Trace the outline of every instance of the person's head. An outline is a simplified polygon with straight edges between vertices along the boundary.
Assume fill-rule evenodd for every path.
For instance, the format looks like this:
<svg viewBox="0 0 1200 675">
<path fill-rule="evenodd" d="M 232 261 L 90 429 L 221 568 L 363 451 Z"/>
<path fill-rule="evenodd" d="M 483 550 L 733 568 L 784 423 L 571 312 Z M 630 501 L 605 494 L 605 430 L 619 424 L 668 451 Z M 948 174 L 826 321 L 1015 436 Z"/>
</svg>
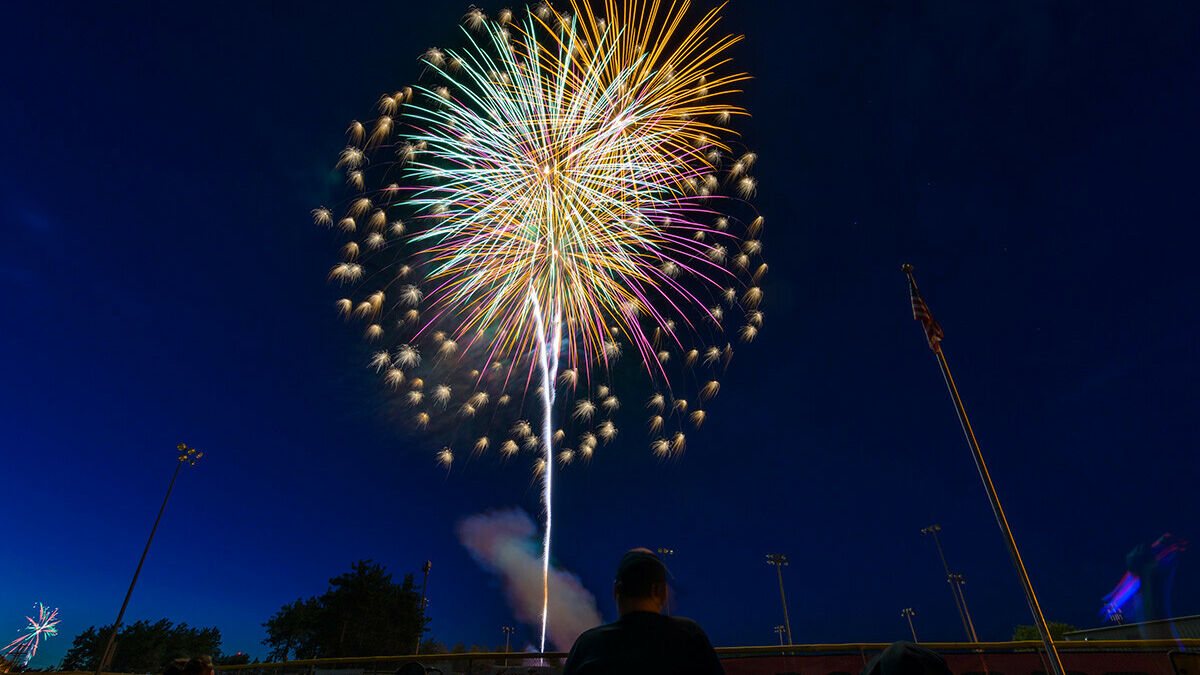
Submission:
<svg viewBox="0 0 1200 675">
<path fill-rule="evenodd" d="M 860 675 L 953 675 L 942 657 L 938 654 L 920 645 L 905 641 L 897 641 L 877 655 L 860 671 Z"/>
<path fill-rule="evenodd" d="M 644 548 L 636 548 L 625 553 L 618 565 L 614 586 L 614 597 L 617 603 L 619 612 L 622 616 L 632 611 L 642 611 L 661 612 L 667 601 L 667 569 L 654 553 Z"/>
<path fill-rule="evenodd" d="M 163 675 L 183 675 L 184 668 L 188 661 L 186 658 L 177 658 L 168 663 L 164 669 Z"/>
<path fill-rule="evenodd" d="M 183 675 L 213 675 L 214 670 L 211 657 L 207 656 L 197 656 L 186 662 L 183 668 Z"/>
</svg>

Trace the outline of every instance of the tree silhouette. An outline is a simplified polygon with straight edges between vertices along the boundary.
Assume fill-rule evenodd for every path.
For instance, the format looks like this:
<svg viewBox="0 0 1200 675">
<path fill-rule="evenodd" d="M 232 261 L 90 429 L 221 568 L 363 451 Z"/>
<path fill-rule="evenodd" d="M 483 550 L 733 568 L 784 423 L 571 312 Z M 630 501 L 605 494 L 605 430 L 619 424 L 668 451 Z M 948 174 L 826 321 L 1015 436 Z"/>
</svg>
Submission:
<svg viewBox="0 0 1200 675">
<path fill-rule="evenodd" d="M 392 575 L 381 565 L 370 560 L 362 560 L 353 564 L 350 571 L 329 580 L 330 586 L 324 594 L 285 605 L 263 625 L 267 632 L 266 644 L 273 660 L 286 660 L 290 658 L 325 658 L 408 654 L 413 652 L 427 622 L 420 611 L 420 598 L 410 573 L 398 584 L 393 582 Z"/>
<path fill-rule="evenodd" d="M 122 626 L 117 636 L 113 657 L 108 667 L 111 672 L 158 672 L 172 659 L 208 655 L 216 659 L 220 657 L 221 634 L 217 628 L 191 627 L 184 623 L 177 625 L 165 618 L 153 623 L 143 620 Z M 69 671 L 90 671 L 95 669 L 113 626 L 109 625 L 98 628 L 94 625 L 76 636 L 64 659 L 62 669 Z"/>
</svg>

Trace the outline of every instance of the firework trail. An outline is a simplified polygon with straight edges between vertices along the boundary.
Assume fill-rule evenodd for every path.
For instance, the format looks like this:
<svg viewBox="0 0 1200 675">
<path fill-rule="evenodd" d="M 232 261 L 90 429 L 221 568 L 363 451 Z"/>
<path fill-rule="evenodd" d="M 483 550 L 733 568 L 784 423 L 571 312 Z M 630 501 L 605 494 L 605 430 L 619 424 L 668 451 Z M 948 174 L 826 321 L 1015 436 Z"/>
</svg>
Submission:
<svg viewBox="0 0 1200 675">
<path fill-rule="evenodd" d="M 660 458 L 678 457 L 687 448 L 685 428 L 702 426 L 733 353 L 731 333 L 747 343 L 762 329 L 762 217 L 746 202 L 756 191 L 753 153 L 733 150 L 729 122 L 746 112 L 731 103 L 745 74 L 726 72 L 735 36 L 717 37 L 718 9 L 689 20 L 686 0 L 665 6 L 656 0 L 605 0 L 598 10 L 584 0 L 571 0 L 569 12 L 538 4 L 520 21 L 507 9 L 491 20 L 475 7 L 465 16 L 464 48 L 425 51 L 421 83 L 382 97 L 375 121 L 351 123 L 337 167 L 345 171 L 349 196 L 339 207 L 315 209 L 315 222 L 344 232 L 346 240 L 329 277 L 352 293 L 337 302 L 340 313 L 365 324 L 365 339 L 378 346 L 370 363 L 416 427 L 445 442 L 436 459 L 449 469 L 457 458 L 456 446 L 509 459 L 524 451 L 536 454 L 533 471 L 541 477 L 544 509 L 542 651 L 549 605 L 552 480 L 555 466 L 587 461 L 618 434 L 613 415 L 620 406 L 614 381 L 625 353 L 640 365 L 623 369 L 619 379 L 648 392 L 650 448 Z"/>
<path fill-rule="evenodd" d="M 37 617 L 26 617 L 29 624 L 24 630 L 23 635 L 5 646 L 0 651 L 11 661 L 26 667 L 36 654 L 41 640 L 58 635 L 57 626 L 59 622 L 58 609 L 49 610 L 39 602 Z"/>
</svg>

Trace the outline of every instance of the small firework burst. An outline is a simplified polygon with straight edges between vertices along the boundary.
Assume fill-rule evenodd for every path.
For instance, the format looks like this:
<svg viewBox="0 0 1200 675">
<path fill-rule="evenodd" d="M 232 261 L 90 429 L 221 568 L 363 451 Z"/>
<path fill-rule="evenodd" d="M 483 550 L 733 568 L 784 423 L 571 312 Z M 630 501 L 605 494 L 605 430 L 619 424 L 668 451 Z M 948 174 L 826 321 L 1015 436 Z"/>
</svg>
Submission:
<svg viewBox="0 0 1200 675">
<path fill-rule="evenodd" d="M 11 662 L 26 666 L 36 654 L 42 640 L 57 636 L 58 632 L 57 627 L 60 621 L 58 608 L 50 610 L 43 604 L 38 603 L 36 616 L 25 617 L 28 623 L 21 636 L 0 649 L 1 653 Z"/>
</svg>

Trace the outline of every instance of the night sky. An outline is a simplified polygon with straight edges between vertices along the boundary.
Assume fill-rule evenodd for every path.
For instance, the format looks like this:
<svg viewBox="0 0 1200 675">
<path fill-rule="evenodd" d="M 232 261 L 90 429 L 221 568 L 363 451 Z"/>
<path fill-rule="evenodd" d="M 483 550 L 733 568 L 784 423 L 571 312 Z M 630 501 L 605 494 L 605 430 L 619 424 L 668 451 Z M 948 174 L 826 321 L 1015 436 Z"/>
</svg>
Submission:
<svg viewBox="0 0 1200 675">
<path fill-rule="evenodd" d="M 643 434 L 630 427 L 591 462 L 557 474 L 555 558 L 597 595 L 606 620 L 616 618 L 609 584 L 619 553 L 634 546 L 672 547 L 678 613 L 696 618 L 718 646 L 771 644 L 781 617 L 776 579 L 763 554 L 781 552 L 796 642 L 892 641 L 908 635 L 900 610 L 911 605 L 920 638 L 958 640 L 963 634 L 932 543 L 918 530 L 937 521 L 951 565 L 967 577 L 966 595 L 981 639 L 1005 639 L 1029 614 L 934 361 L 911 314 L 900 264 L 909 261 L 946 336 L 944 345 L 1048 619 L 1097 627 L 1101 598 L 1121 578 L 1126 551 L 1165 532 L 1200 541 L 1195 500 L 1200 410 L 1200 274 L 1195 265 L 1200 102 L 1200 10 L 1195 3 L 763 2 L 736 0 L 727 9 L 729 30 L 748 36 L 734 53 L 747 72 L 745 142 L 760 153 L 758 206 L 767 217 L 765 332 L 739 351 L 707 423 L 679 462 L 654 459 Z M 356 329 L 338 320 L 326 274 L 335 257 L 335 238 L 311 224 L 308 210 L 329 200 L 346 122 L 367 116 L 380 94 L 412 82 L 425 47 L 453 43 L 465 3 L 353 3 L 14 3 L 3 10 L 0 193 L 2 311 L 0 637 L 15 636 L 35 601 L 63 608 L 62 635 L 48 643 L 34 665 L 55 663 L 81 629 L 113 620 L 174 466 L 174 445 L 184 440 L 207 454 L 179 480 L 127 616 L 219 626 L 226 650 L 265 655 L 260 624 L 285 602 L 319 593 L 355 560 L 370 557 L 403 574 L 431 559 L 431 635 L 448 643 L 503 644 L 500 626 L 514 622 L 496 580 L 476 566 L 453 533 L 459 519 L 496 507 L 540 508 L 526 462 L 457 464 L 449 476 L 392 416 Z M 1176 615 L 1200 614 L 1200 551 L 1181 555 L 1173 600 Z"/>
</svg>

